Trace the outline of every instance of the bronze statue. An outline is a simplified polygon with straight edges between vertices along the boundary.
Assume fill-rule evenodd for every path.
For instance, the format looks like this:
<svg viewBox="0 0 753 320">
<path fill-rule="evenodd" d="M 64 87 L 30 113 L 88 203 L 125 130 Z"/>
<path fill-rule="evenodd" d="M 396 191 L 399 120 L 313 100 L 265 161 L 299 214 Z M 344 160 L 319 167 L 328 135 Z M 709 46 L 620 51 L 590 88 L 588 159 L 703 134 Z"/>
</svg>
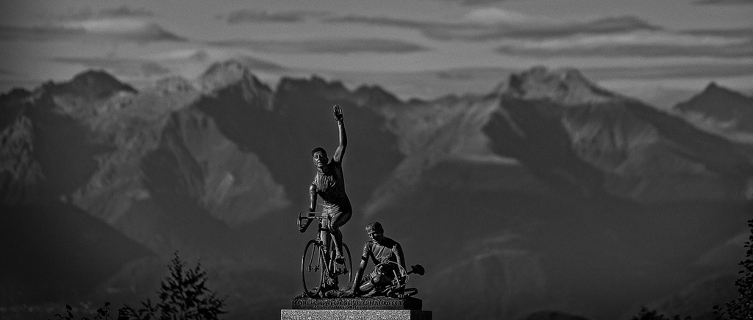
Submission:
<svg viewBox="0 0 753 320">
<path fill-rule="evenodd" d="M 380 222 L 372 222 L 366 226 L 366 231 L 370 239 L 364 246 L 359 268 L 354 277 L 353 284 L 347 292 L 349 296 L 389 296 L 401 298 L 416 294 L 418 290 L 414 288 L 405 289 L 407 278 L 409 273 L 425 274 L 422 265 L 415 265 L 410 272 L 406 271 L 405 260 L 401 246 L 397 241 L 384 236 L 384 230 Z M 375 265 L 373 271 L 364 277 L 363 273 L 370 259 Z"/>
<path fill-rule="evenodd" d="M 365 244 L 359 267 L 355 277 L 351 277 L 353 268 L 349 248 L 343 243 L 342 234 L 339 228 L 349 221 L 352 215 L 352 206 L 346 193 L 342 165 L 343 159 L 347 145 L 347 137 L 343 120 L 342 109 L 335 104 L 333 111 L 339 130 L 339 144 L 331 160 L 323 147 L 316 147 L 311 152 L 313 163 L 317 171 L 309 189 L 310 205 L 307 211 L 300 212 L 298 218 L 298 227 L 300 232 L 304 233 L 314 219 L 319 220 L 319 232 L 317 238 L 308 242 L 301 260 L 301 268 L 304 291 L 303 297 L 312 298 L 326 298 L 364 296 L 384 296 L 392 298 L 407 298 L 419 291 L 414 288 L 404 288 L 410 273 L 424 274 L 424 268 L 419 265 L 412 266 L 410 271 L 406 271 L 403 253 L 399 243 L 384 236 L 384 230 L 380 223 L 376 222 L 370 224 L 365 228 L 371 240 Z M 337 278 L 344 275 L 349 283 L 353 279 L 350 289 L 339 289 Z M 364 271 L 370 258 L 376 266 L 372 272 L 364 276 Z M 322 199 L 323 210 L 319 213 L 314 211 L 318 198 Z"/>
<path fill-rule="evenodd" d="M 339 130 L 339 144 L 332 158 L 329 160 L 326 150 L 321 147 L 314 148 L 311 152 L 313 163 L 316 168 L 316 174 L 309 188 L 310 200 L 309 212 L 314 212 L 319 196 L 322 200 L 323 213 L 329 216 L 329 219 L 319 221 L 326 221 L 326 225 L 320 225 L 320 236 L 323 243 L 329 243 L 329 232 L 333 235 L 336 253 L 335 261 L 341 265 L 344 261 L 342 246 L 342 234 L 339 228 L 348 222 L 352 215 L 352 207 L 345 190 L 345 185 L 342 167 L 342 163 L 347 145 L 347 137 L 341 108 L 335 104 L 333 111 Z M 312 220 L 308 220 L 307 224 L 299 226 L 299 231 L 304 232 Z"/>
</svg>

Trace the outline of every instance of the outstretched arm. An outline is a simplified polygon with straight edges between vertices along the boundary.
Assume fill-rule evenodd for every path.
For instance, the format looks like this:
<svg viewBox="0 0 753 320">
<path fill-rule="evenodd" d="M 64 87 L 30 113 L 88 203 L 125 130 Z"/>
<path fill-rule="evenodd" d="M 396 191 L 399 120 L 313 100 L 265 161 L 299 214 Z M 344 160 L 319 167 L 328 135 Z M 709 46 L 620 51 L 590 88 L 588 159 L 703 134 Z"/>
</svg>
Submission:
<svg viewBox="0 0 753 320">
<path fill-rule="evenodd" d="M 339 135 L 339 145 L 336 150 L 332 159 L 336 162 L 341 162 L 346 150 L 347 144 L 347 137 L 343 119 L 343 114 L 341 108 L 337 105 L 333 107 L 334 111 L 333 112 L 335 116 L 338 125 Z"/>
<path fill-rule="evenodd" d="M 397 260 L 397 262 L 402 268 L 406 273 L 407 271 L 407 269 L 405 267 L 405 260 L 401 245 L 398 243 L 396 243 L 395 246 L 397 248 L 395 248 Z"/>
<path fill-rule="evenodd" d="M 308 208 L 308 212 L 313 212 L 317 201 L 316 186 L 312 183 L 309 189 L 310 197 L 310 207 Z M 307 219 L 305 225 L 301 225 L 299 219 L 299 232 L 303 233 L 313 221 L 312 219 Z"/>
<path fill-rule="evenodd" d="M 308 208 L 309 212 L 313 212 L 316 206 L 317 200 L 317 189 L 316 185 L 312 183 L 310 186 L 309 190 L 310 200 L 310 207 Z"/>
</svg>

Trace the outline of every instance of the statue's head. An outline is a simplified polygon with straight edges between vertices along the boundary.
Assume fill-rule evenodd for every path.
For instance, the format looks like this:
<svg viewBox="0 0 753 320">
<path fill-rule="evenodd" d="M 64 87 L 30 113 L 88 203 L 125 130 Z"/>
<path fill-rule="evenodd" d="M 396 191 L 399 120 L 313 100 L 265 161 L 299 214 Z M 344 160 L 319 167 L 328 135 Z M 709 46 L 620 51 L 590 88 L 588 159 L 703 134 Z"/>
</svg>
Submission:
<svg viewBox="0 0 753 320">
<path fill-rule="evenodd" d="M 329 159 L 328 158 L 327 153 L 325 149 L 321 147 L 317 147 L 313 149 L 312 149 L 311 153 L 315 167 L 320 168 L 322 168 L 327 165 Z"/>
<path fill-rule="evenodd" d="M 382 226 L 379 222 L 371 222 L 365 227 L 368 236 L 373 240 L 382 240 L 384 232 L 384 230 Z"/>
</svg>

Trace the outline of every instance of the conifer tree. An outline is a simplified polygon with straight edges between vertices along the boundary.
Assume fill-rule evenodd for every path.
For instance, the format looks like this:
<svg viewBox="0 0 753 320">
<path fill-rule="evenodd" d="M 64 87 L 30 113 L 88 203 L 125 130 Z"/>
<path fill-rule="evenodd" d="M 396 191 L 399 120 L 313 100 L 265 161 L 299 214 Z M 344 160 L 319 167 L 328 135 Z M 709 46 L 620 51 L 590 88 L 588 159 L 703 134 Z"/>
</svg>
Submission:
<svg viewBox="0 0 753 320">
<path fill-rule="evenodd" d="M 744 246 L 747 250 L 745 259 L 738 263 L 743 268 L 738 272 L 743 275 L 735 281 L 739 295 L 736 299 L 726 303 L 724 306 L 714 306 L 714 313 L 719 320 L 733 319 L 736 320 L 753 320 L 753 218 L 748 223 L 751 233 Z"/>
</svg>

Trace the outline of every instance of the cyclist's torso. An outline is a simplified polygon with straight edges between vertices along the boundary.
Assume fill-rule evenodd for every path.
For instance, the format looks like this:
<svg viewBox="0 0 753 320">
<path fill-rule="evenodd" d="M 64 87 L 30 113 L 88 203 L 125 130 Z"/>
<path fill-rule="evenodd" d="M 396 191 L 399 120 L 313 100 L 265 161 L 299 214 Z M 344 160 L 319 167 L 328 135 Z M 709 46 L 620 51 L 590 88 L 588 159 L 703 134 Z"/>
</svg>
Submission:
<svg viewBox="0 0 753 320">
<path fill-rule="evenodd" d="M 331 161 L 327 164 L 327 168 L 322 172 L 317 172 L 312 183 L 316 186 L 318 196 L 323 200 L 322 204 L 326 211 L 335 212 L 350 212 L 352 211 L 350 202 L 345 191 L 345 185 L 341 163 L 333 161 Z"/>
<path fill-rule="evenodd" d="M 372 260 L 376 264 L 380 263 L 393 262 L 397 262 L 397 256 L 398 252 L 397 246 L 398 246 L 397 242 L 389 238 L 386 238 L 382 245 L 376 241 L 369 241 L 366 245 L 364 249 L 366 253 Z"/>
</svg>

